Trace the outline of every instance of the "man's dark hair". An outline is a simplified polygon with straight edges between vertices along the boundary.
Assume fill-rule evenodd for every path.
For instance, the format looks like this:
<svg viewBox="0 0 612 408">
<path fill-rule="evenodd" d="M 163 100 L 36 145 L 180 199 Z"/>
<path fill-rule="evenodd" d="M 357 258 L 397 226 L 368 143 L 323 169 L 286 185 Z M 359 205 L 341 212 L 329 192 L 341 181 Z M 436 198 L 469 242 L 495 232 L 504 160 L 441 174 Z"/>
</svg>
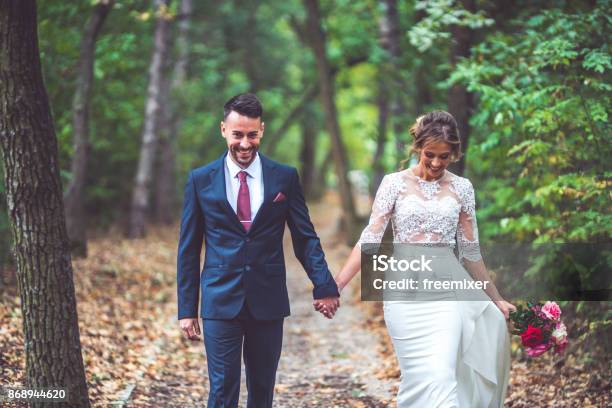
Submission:
<svg viewBox="0 0 612 408">
<path fill-rule="evenodd" d="M 244 94 L 235 95 L 226 102 L 224 106 L 224 121 L 233 110 L 241 115 L 253 118 L 262 118 L 263 114 L 263 108 L 261 103 L 255 94 L 249 93 L 242 93 Z"/>
</svg>

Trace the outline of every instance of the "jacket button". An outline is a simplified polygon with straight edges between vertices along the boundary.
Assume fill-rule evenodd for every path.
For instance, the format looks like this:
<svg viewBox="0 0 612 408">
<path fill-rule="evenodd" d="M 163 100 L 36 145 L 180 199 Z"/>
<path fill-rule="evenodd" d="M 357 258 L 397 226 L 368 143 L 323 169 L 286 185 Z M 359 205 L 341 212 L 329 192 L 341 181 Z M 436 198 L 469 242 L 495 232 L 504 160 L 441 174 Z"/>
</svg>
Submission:
<svg viewBox="0 0 612 408">
<path fill-rule="evenodd" d="M 250 271 L 251 269 L 251 268 L 248 264 L 245 268 L 246 271 Z"/>
</svg>

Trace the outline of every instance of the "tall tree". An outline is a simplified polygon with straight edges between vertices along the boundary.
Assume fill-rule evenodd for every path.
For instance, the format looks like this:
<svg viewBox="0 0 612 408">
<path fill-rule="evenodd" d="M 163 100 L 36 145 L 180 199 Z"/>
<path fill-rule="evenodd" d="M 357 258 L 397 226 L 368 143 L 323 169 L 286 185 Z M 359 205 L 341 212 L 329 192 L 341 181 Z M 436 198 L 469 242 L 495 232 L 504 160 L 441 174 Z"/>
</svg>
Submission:
<svg viewBox="0 0 612 408">
<path fill-rule="evenodd" d="M 87 166 L 89 138 L 89 115 L 94 66 L 96 41 L 99 33 L 114 3 L 114 0 L 101 0 L 93 8 L 92 14 L 81 40 L 76 89 L 73 101 L 73 128 L 74 154 L 71 166 L 72 179 L 68 187 L 64 200 L 66 211 L 66 221 L 68 234 L 73 255 L 80 257 L 87 257 L 87 249 L 86 220 L 83 200 Z"/>
<path fill-rule="evenodd" d="M 467 152 L 469 139 L 470 129 L 469 120 L 472 114 L 473 102 L 473 98 L 466 88 L 463 84 L 455 83 L 448 90 L 447 100 L 449 113 L 453 115 L 457 121 L 461 142 L 463 152 Z M 469 57 L 471 48 L 473 44 L 473 31 L 469 26 L 463 25 L 452 25 L 450 29 L 452 41 L 451 41 L 449 57 L 452 71 L 462 59 Z M 459 161 L 451 164 L 448 168 L 456 174 L 461 175 L 464 173 L 465 165 L 465 154 Z M 475 12 L 474 0 L 461 0 L 460 2 L 464 9 L 470 12 Z"/>
<path fill-rule="evenodd" d="M 415 58 L 415 68 L 413 81 L 411 81 L 415 89 L 414 102 L 414 107 L 415 115 L 421 115 L 425 113 L 427 106 L 431 104 L 433 99 L 430 87 L 433 81 L 428 78 L 427 73 L 430 68 L 424 56 L 419 57 L 421 58 Z M 421 9 L 415 11 L 415 19 L 416 24 L 426 16 L 426 12 Z"/>
<path fill-rule="evenodd" d="M 380 29 L 381 33 L 381 41 L 384 48 L 388 51 L 392 68 L 390 73 L 391 83 L 391 102 L 390 111 L 393 118 L 393 130 L 397 154 L 396 161 L 398 165 L 405 157 L 405 145 L 401 135 L 406 133 L 404 122 L 400 119 L 406 115 L 406 109 L 402 94 L 405 88 L 402 78 L 401 53 L 401 35 L 398 10 L 397 5 L 397 0 L 383 0 L 384 12 L 381 21 Z"/>
<path fill-rule="evenodd" d="M 376 148 L 372 162 L 373 173 L 370 185 L 370 195 L 374 196 L 385 173 L 385 169 L 382 162 L 384 155 L 385 145 L 387 141 L 387 133 L 389 118 L 390 105 L 390 100 L 393 99 L 396 93 L 392 85 L 396 81 L 391 79 L 395 73 L 395 65 L 393 62 L 394 58 L 390 50 L 398 48 L 396 44 L 392 45 L 397 39 L 397 33 L 392 33 L 393 24 L 390 20 L 390 16 L 397 13 L 396 7 L 393 1 L 383 1 L 384 12 L 378 20 L 379 38 L 379 43 L 382 48 L 386 50 L 387 57 L 378 65 L 377 82 L 377 93 L 376 102 L 378 110 L 378 120 L 376 140 Z M 396 135 L 396 148 L 399 141 Z M 389 12 L 388 8 L 393 8 L 393 11 Z"/>
<path fill-rule="evenodd" d="M 383 73 L 379 73 L 377 101 L 378 113 L 378 120 L 376 142 L 376 150 L 372 161 L 373 173 L 370 185 L 370 195 L 374 196 L 385 174 L 385 168 L 382 161 L 387 139 L 387 132 L 389 113 L 389 105 L 388 100 L 389 94 L 388 83 Z"/>
<path fill-rule="evenodd" d="M 334 81 L 327 55 L 325 34 L 321 25 L 321 17 L 318 0 L 302 0 L 307 12 L 306 25 L 307 38 L 315 57 L 319 82 L 320 96 L 325 116 L 326 127 L 331 137 L 333 156 L 341 199 L 344 226 L 350 241 L 359 227 L 352 192 L 351 184 L 348 179 L 348 161 L 345 147 L 341 136 L 335 99 L 335 90 Z"/>
<path fill-rule="evenodd" d="M 274 156 L 279 145 L 279 142 L 296 119 L 303 118 L 304 113 L 318 94 L 318 86 L 310 86 L 295 107 L 289 111 L 282 123 L 274 132 L 266 136 L 266 140 L 263 149 L 266 154 L 270 156 Z"/>
<path fill-rule="evenodd" d="M 170 0 L 155 0 L 155 11 L 156 19 L 153 50 L 149 72 L 149 81 L 141 146 L 131 205 L 130 222 L 128 233 L 128 238 L 136 238 L 145 236 L 145 230 L 147 214 L 150 207 L 150 186 L 152 178 L 154 163 L 159 140 L 159 119 L 161 111 L 160 106 L 162 102 L 160 96 L 163 83 L 163 74 L 168 48 L 170 12 L 168 8 Z"/>
<path fill-rule="evenodd" d="M 319 132 L 316 123 L 313 119 L 316 114 L 312 101 L 307 104 L 300 121 L 302 135 L 302 142 L 300 154 L 300 158 L 301 168 L 300 167 L 301 178 L 304 194 L 307 199 L 315 199 L 320 197 L 323 186 L 316 184 L 316 149 L 317 145 L 316 140 Z"/>
<path fill-rule="evenodd" d="M 37 35 L 36 5 L 34 0 L 13 1 L 0 0 L 0 146 L 3 157 L 4 182 L 13 237 L 24 329 L 27 387 L 68 388 L 68 401 L 56 405 L 63 407 L 89 407 L 89 402 L 81 349 L 69 243 L 66 227 L 58 162 L 58 148 L 48 100 L 42 76 Z M 41 407 L 47 403 L 34 401 L 30 406 Z"/>
<path fill-rule="evenodd" d="M 248 30 L 252 35 L 239 36 L 242 43 L 242 56 L 244 63 L 244 69 L 250 84 L 249 91 L 255 93 L 257 93 L 262 85 L 259 74 L 260 68 L 257 62 L 257 58 L 259 51 L 257 48 L 257 12 L 261 2 L 242 2 L 238 1 L 237 3 L 241 3 L 236 8 L 242 8 L 246 13 L 246 20 L 244 26 L 240 28 L 244 30 Z"/>
<path fill-rule="evenodd" d="M 176 147 L 181 119 L 180 115 L 184 107 L 184 100 L 179 93 L 187 78 L 191 41 L 190 34 L 191 20 L 193 12 L 193 0 L 181 0 L 178 14 L 175 18 L 178 22 L 178 31 L 176 39 L 177 58 L 174 64 L 171 82 L 165 80 L 164 95 L 161 100 L 168 102 L 162 105 L 162 119 L 164 123 L 160 126 L 161 130 L 159 152 L 159 166 L 157 166 L 157 180 L 155 206 L 155 217 L 158 222 L 169 224 L 175 220 L 176 200 L 175 178 L 176 174 Z"/>
</svg>

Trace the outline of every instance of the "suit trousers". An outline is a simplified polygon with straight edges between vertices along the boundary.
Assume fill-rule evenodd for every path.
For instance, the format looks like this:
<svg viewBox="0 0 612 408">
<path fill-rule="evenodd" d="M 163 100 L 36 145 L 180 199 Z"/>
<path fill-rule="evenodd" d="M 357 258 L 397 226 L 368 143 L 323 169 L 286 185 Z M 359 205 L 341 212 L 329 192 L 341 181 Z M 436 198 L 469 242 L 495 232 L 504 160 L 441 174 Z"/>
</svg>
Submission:
<svg viewBox="0 0 612 408">
<path fill-rule="evenodd" d="M 240 388 L 241 366 L 241 355 L 244 356 L 247 389 L 248 393 L 247 408 L 272 408 L 276 372 L 281 353 L 284 319 L 268 320 L 256 320 L 250 312 L 245 302 L 239 314 L 234 319 L 203 319 L 203 326 L 204 342 L 207 359 L 210 388 L 207 408 L 231 408 L 238 407 Z"/>
</svg>

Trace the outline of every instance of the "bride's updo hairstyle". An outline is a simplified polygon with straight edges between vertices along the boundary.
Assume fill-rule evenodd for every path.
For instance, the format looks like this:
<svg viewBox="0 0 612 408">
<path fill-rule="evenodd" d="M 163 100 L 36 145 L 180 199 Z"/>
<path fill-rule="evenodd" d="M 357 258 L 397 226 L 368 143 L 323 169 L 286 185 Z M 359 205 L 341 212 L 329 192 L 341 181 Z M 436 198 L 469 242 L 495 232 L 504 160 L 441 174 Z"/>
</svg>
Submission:
<svg viewBox="0 0 612 408">
<path fill-rule="evenodd" d="M 454 117 L 449 113 L 445 111 L 433 111 L 417 118 L 414 124 L 410 127 L 409 131 L 413 139 L 411 148 L 411 152 L 419 154 L 423 147 L 430 143 L 440 142 L 444 142 L 450 145 L 451 149 L 451 161 L 457 161 L 462 157 L 461 144 L 457 123 Z"/>
</svg>

